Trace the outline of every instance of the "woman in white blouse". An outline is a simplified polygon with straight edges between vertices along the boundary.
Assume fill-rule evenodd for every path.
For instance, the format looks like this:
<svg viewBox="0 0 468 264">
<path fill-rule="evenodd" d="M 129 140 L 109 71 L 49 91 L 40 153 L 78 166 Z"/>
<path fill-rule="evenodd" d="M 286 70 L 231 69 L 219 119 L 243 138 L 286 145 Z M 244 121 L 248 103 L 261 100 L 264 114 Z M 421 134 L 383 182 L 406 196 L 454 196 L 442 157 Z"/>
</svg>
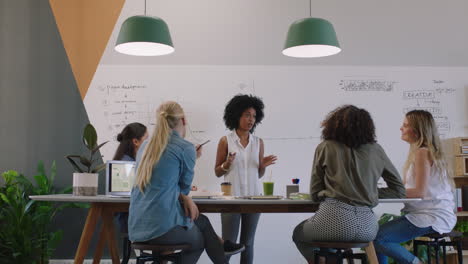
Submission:
<svg viewBox="0 0 468 264">
<path fill-rule="evenodd" d="M 259 179 L 264 175 L 266 167 L 275 163 L 277 159 L 275 155 L 264 156 L 264 144 L 262 139 L 252 134 L 257 126 L 262 120 L 264 116 L 263 110 L 264 105 L 261 99 L 255 96 L 249 95 L 236 95 L 227 103 L 224 113 L 224 120 L 226 127 L 232 132 L 221 138 L 218 145 L 215 168 L 215 173 L 217 177 L 224 176 L 226 182 L 232 183 L 232 195 L 237 196 L 260 195 Z M 245 244 L 245 250 L 241 255 L 240 263 L 245 264 L 249 264 L 253 263 L 253 252 L 254 238 L 260 214 L 245 214 L 221 213 L 222 227 L 222 237 L 226 240 L 236 241 L 239 233 L 239 227 L 241 224 L 241 230 L 240 243 Z"/>
<path fill-rule="evenodd" d="M 436 232 L 440 234 L 450 232 L 456 223 L 456 217 L 454 212 L 453 189 L 453 184 L 447 172 L 447 164 L 444 158 L 436 125 L 431 113 L 421 110 L 414 110 L 407 113 L 401 128 L 401 138 L 410 144 L 410 151 L 404 169 L 404 181 L 408 198 L 422 198 L 421 201 L 406 203 L 402 211 L 405 215 L 381 226 L 374 242 L 380 264 L 387 263 L 387 256 L 392 258 L 398 263 L 422 263 L 419 259 L 399 244 L 422 235 Z"/>
</svg>

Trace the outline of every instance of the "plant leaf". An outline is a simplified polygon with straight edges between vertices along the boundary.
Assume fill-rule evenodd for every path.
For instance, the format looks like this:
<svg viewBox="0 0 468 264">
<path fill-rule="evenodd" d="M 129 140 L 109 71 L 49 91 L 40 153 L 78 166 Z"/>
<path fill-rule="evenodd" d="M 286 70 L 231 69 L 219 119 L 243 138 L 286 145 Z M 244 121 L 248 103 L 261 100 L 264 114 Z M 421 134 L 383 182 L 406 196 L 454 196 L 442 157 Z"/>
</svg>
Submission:
<svg viewBox="0 0 468 264">
<path fill-rule="evenodd" d="M 90 172 L 92 173 L 96 173 L 104 169 L 105 169 L 106 165 L 107 164 L 102 164 L 97 166 Z"/>
<path fill-rule="evenodd" d="M 84 172 L 72 158 L 73 157 L 77 157 L 74 155 L 68 155 L 70 156 L 66 156 L 66 157 L 69 161 L 71 165 L 75 168 L 75 171 L 82 173 Z"/>
<path fill-rule="evenodd" d="M 35 179 L 37 184 L 38 184 L 39 189 L 37 191 L 38 194 L 48 194 L 49 192 L 48 184 L 48 180 L 46 176 L 44 175 L 35 175 L 34 178 Z"/>
<path fill-rule="evenodd" d="M 93 155 L 104 145 L 110 141 L 106 141 L 97 146 L 92 150 L 92 155 Z"/>
<path fill-rule="evenodd" d="M 69 186 L 65 188 L 58 192 L 60 194 L 67 194 L 72 193 L 73 187 L 71 186 Z"/>
<path fill-rule="evenodd" d="M 52 186 L 55 180 L 56 175 L 57 171 L 56 162 L 55 160 L 52 162 L 50 175 L 49 182 Z"/>
<path fill-rule="evenodd" d="M 80 156 L 80 163 L 87 167 L 90 167 L 92 164 L 92 162 L 87 158 L 83 156 Z"/>
<path fill-rule="evenodd" d="M 0 193 L 0 197 L 5 203 L 10 204 L 10 200 L 8 198 L 4 193 Z"/>
<path fill-rule="evenodd" d="M 30 208 L 35 202 L 35 200 L 30 200 L 26 205 L 24 211 L 24 213 L 28 213 Z"/>
<path fill-rule="evenodd" d="M 94 149 L 96 147 L 97 143 L 97 134 L 95 129 L 91 124 L 87 124 L 84 129 L 83 134 L 83 141 L 86 147 L 90 150 Z"/>
<path fill-rule="evenodd" d="M 46 175 L 46 174 L 43 161 L 39 161 L 38 165 L 37 166 L 37 173 L 41 175 Z"/>
</svg>

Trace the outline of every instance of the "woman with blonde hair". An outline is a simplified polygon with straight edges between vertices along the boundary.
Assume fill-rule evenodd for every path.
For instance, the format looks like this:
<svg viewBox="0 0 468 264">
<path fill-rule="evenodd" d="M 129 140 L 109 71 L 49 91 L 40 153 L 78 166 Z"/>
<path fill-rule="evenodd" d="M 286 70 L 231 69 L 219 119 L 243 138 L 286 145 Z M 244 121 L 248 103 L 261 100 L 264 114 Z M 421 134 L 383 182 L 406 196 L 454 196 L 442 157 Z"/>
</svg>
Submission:
<svg viewBox="0 0 468 264">
<path fill-rule="evenodd" d="M 447 166 L 441 146 L 436 124 L 431 113 L 423 110 L 414 110 L 407 113 L 401 128 L 401 139 L 411 144 L 407 160 L 404 167 L 404 181 L 408 198 L 423 198 L 419 201 L 406 203 L 402 211 L 405 215 L 381 226 L 374 242 L 380 264 L 387 263 L 387 256 L 392 258 L 398 263 L 422 263 L 419 259 L 399 244 L 422 235 L 436 232 L 440 234 L 450 232 L 456 223 L 456 217 L 454 212 L 453 189 L 453 184 L 448 174 Z"/>
<path fill-rule="evenodd" d="M 182 108 L 177 102 L 165 102 L 157 109 L 157 121 L 155 130 L 150 140 L 145 141 L 140 148 L 137 155 L 137 173 L 134 187 L 131 193 L 129 216 L 129 237 L 131 241 L 159 244 L 174 244 L 187 243 L 191 244 L 191 248 L 181 253 L 181 263 L 196 263 L 205 248 L 213 263 L 226 263 L 225 250 L 230 251 L 244 246 L 225 241 L 223 246 L 223 243 L 216 234 L 210 222 L 206 216 L 200 214 L 196 205 L 188 195 L 193 180 L 195 161 L 201 154 L 201 147 L 196 151 L 194 145 L 184 139 L 186 132 L 186 119 Z"/>
</svg>

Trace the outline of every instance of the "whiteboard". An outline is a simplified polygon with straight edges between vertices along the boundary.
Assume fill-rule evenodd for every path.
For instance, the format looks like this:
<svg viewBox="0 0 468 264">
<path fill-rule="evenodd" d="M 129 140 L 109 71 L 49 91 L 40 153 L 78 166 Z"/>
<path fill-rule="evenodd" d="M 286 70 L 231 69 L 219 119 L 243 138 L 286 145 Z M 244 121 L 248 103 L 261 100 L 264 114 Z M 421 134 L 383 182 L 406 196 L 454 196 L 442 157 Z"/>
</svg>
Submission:
<svg viewBox="0 0 468 264">
<path fill-rule="evenodd" d="M 406 112 L 416 108 L 425 109 L 433 113 L 441 134 L 444 138 L 467 135 L 468 130 L 467 121 L 468 115 L 467 98 L 468 68 L 396 67 L 252 66 L 206 66 L 100 65 L 92 82 L 84 101 L 91 123 L 96 127 L 100 142 L 107 140 L 112 141 L 101 149 L 105 160 L 111 159 L 117 145 L 116 136 L 127 123 L 140 122 L 148 126 L 150 134 L 154 128 L 155 110 L 160 103 L 167 100 L 174 100 L 180 103 L 186 112 L 189 124 L 187 139 L 195 144 L 211 140 L 204 148 L 203 155 L 196 163 L 194 185 L 210 191 L 219 191 L 219 185 L 224 179 L 215 177 L 214 170 L 216 150 L 219 139 L 228 133 L 222 119 L 225 104 L 236 94 L 253 94 L 262 98 L 265 104 L 265 118 L 254 133 L 265 141 L 265 155 L 274 154 L 278 156 L 278 162 L 267 169 L 266 178 L 271 176 L 275 184 L 275 195 L 285 195 L 287 184 L 291 184 L 291 178 L 300 178 L 300 192 L 308 192 L 313 155 L 321 134 L 320 124 L 328 112 L 343 104 L 352 104 L 367 109 L 373 117 L 376 127 L 377 139 L 397 168 L 401 170 L 408 151 L 408 145 L 400 139 L 400 126 Z M 271 255 L 271 249 L 265 248 L 263 259 L 271 258 L 271 263 L 283 263 L 295 258 L 299 264 L 301 258 L 289 238 L 295 225 L 305 218 L 306 214 L 293 215 L 278 215 L 271 223 L 265 220 L 268 216 L 262 216 L 259 226 L 271 226 L 284 225 L 285 218 L 288 226 L 282 235 L 287 235 L 286 244 L 279 247 L 291 249 L 289 254 Z M 271 239 L 267 231 L 258 230 L 256 243 Z M 212 219 L 218 231 L 220 222 Z"/>
</svg>

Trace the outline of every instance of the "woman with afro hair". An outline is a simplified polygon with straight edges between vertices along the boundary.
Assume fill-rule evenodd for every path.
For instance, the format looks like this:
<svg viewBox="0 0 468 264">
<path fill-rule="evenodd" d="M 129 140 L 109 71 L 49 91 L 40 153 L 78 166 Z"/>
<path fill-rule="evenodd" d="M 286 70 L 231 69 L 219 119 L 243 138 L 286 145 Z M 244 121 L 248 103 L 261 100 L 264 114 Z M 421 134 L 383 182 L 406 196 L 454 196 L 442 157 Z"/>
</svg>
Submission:
<svg viewBox="0 0 468 264">
<path fill-rule="evenodd" d="M 237 196 L 260 195 L 259 180 L 264 174 L 267 167 L 275 163 L 277 159 L 275 155 L 264 156 L 264 145 L 263 140 L 252 134 L 258 124 L 260 124 L 264 116 L 264 105 L 261 99 L 252 95 L 235 95 L 227 104 L 224 111 L 224 121 L 227 128 L 232 132 L 221 138 L 218 144 L 215 167 L 215 173 L 217 177 L 225 176 L 225 181 L 232 183 L 232 195 Z M 245 244 L 245 250 L 241 255 L 240 263 L 247 264 L 253 263 L 253 252 L 254 238 L 260 214 L 247 214 L 221 213 L 222 227 L 222 238 L 228 240 L 237 241 L 239 230 L 239 226 L 241 225 L 240 243 Z"/>
<path fill-rule="evenodd" d="M 317 248 L 312 248 L 308 242 L 317 241 L 366 242 L 373 241 L 376 236 L 378 229 L 377 219 L 372 210 L 378 203 L 378 198 L 405 198 L 405 189 L 397 171 L 381 146 L 376 142 L 374 123 L 368 111 L 352 105 L 344 105 L 331 112 L 322 123 L 322 142 L 316 147 L 312 170 L 310 189 L 311 200 L 320 203 L 318 211 L 310 218 L 300 223 L 293 232 L 293 240 L 301 254 L 307 259 L 308 263 L 314 263 L 314 259 Z M 377 183 L 381 177 L 388 185 L 384 188 L 378 188 Z"/>
</svg>

